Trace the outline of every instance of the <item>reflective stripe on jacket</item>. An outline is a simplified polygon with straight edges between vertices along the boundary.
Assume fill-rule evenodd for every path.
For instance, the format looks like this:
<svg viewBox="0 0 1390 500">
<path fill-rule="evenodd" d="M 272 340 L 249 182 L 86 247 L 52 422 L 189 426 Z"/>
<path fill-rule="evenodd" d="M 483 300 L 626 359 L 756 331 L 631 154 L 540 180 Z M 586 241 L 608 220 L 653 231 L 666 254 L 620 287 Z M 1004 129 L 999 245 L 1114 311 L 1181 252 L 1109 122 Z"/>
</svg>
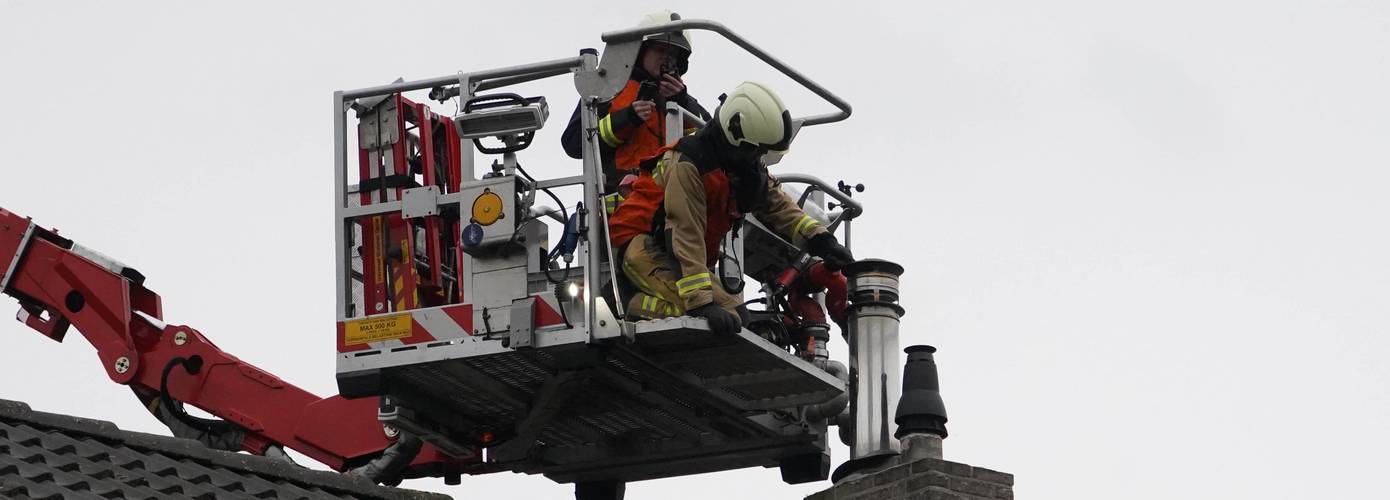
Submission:
<svg viewBox="0 0 1390 500">
<path fill-rule="evenodd" d="M 623 172 L 637 169 L 642 161 L 658 154 L 665 143 L 665 132 L 664 113 L 655 110 L 644 122 L 629 107 L 637 99 L 641 86 L 636 80 L 629 80 L 623 90 L 618 93 L 610 103 L 610 112 L 600 118 L 598 125 L 600 141 L 615 149 L 613 160 L 617 171 Z"/>
<path fill-rule="evenodd" d="M 600 160 L 607 179 L 604 188 L 605 193 L 615 191 L 622 176 L 637 169 L 642 161 L 658 154 L 664 138 L 662 113 L 656 112 L 645 122 L 641 121 L 630 107 L 640 89 L 640 81 L 646 73 L 635 67 L 633 77 L 613 99 L 598 104 L 599 123 L 596 132 L 599 137 Z M 567 155 L 576 159 L 582 158 L 583 143 L 587 138 L 580 124 L 580 106 L 576 105 L 569 122 L 561 137 L 561 143 Z M 668 99 L 707 121 L 710 117 L 709 113 L 689 93 L 683 92 Z M 687 135 L 698 128 L 691 122 L 685 131 Z"/>
</svg>

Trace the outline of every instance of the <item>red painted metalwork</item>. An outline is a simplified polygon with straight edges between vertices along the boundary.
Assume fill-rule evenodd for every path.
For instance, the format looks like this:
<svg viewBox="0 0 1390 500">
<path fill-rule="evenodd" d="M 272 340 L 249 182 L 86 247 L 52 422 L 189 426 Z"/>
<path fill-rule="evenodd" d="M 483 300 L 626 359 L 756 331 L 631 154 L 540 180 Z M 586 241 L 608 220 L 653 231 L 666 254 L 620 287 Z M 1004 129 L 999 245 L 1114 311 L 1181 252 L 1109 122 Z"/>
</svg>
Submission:
<svg viewBox="0 0 1390 500">
<path fill-rule="evenodd" d="M 823 287 L 826 291 L 825 302 L 826 308 L 832 320 L 843 326 L 847 318 L 847 281 L 844 275 L 837 271 L 830 271 L 822 262 L 818 262 L 809 269 L 806 281 L 816 287 Z"/>
<path fill-rule="evenodd" d="M 409 222 L 398 213 L 387 216 L 389 269 L 393 285 L 388 290 L 394 311 L 404 311 L 417 308 L 418 300 L 414 245 L 415 235 Z M 391 147 L 391 171 L 386 174 L 413 179 L 408 162 L 407 150 L 410 144 L 407 128 L 410 110 L 414 105 L 397 94 L 390 97 L 395 100 L 397 117 L 394 121 L 399 139 Z M 392 201 L 402 200 L 406 186 L 398 184 L 393 188 L 386 188 Z"/>
<path fill-rule="evenodd" d="M 363 271 L 360 280 L 364 283 L 363 311 L 353 315 L 375 315 L 462 302 L 462 254 L 459 250 L 459 225 L 457 220 L 437 215 L 406 219 L 398 213 L 360 218 Z M 365 186 L 358 197 L 362 205 L 399 201 L 410 187 L 436 186 L 441 194 L 458 192 L 461 187 L 460 150 L 452 119 L 430 111 L 428 106 L 395 94 L 376 108 L 378 114 L 394 106 L 394 116 L 389 120 L 377 119 L 378 123 L 391 122 L 398 138 L 394 143 L 369 148 L 359 143 L 359 186 Z M 449 263 L 455 268 L 453 292 L 449 293 L 444 269 Z M 424 247 L 423 255 L 417 254 L 417 246 Z"/>
<path fill-rule="evenodd" d="M 842 331 L 846 331 L 847 307 L 847 279 L 839 272 L 831 271 L 826 268 L 823 262 L 816 262 L 800 272 L 797 267 L 790 268 L 779 275 L 777 282 L 791 284 L 786 289 L 788 307 L 793 314 L 800 317 L 801 324 L 825 323 L 826 315 L 813 295 L 825 291 L 825 305 L 831 319 L 837 323 Z M 808 336 L 802 353 L 808 358 L 815 357 L 817 340 L 812 336 Z"/>
<path fill-rule="evenodd" d="M 533 327 L 537 328 L 565 324 L 564 318 L 561 314 L 558 309 L 553 308 L 546 302 L 544 297 L 540 295 L 532 295 L 535 299 L 534 322 Z M 564 305 L 557 303 L 558 307 L 564 307 Z"/>
<path fill-rule="evenodd" d="M 383 230 L 384 216 L 373 216 L 357 221 L 361 231 L 360 251 L 362 258 L 363 305 L 366 314 L 385 312 L 385 305 L 388 301 L 386 292 L 388 284 L 385 275 L 385 236 Z M 359 177 L 363 182 L 382 177 L 377 157 L 363 147 L 359 152 Z M 364 206 L 372 204 L 373 191 L 364 189 L 359 196 L 360 204 Z"/>
<path fill-rule="evenodd" d="M 442 135 L 446 138 L 444 142 L 447 146 L 448 157 L 450 161 L 448 168 L 451 177 L 448 183 L 451 193 L 460 192 L 462 188 L 462 174 L 461 167 L 462 149 L 458 140 L 452 139 L 458 137 L 455 121 L 444 118 Z M 455 295 L 454 303 L 465 303 L 464 286 L 467 262 L 461 242 L 461 235 L 463 220 L 451 222 L 446 229 L 451 245 L 454 250 L 455 278 Z"/>
<path fill-rule="evenodd" d="M 420 141 L 420 156 L 425 186 L 439 186 L 440 182 L 436 175 L 434 124 L 439 118 L 423 104 L 417 104 L 414 109 L 417 116 Z M 443 303 L 442 288 L 437 286 L 442 283 L 442 265 L 440 258 L 441 235 L 440 230 L 441 220 L 437 217 L 426 217 L 424 222 L 426 234 L 426 256 L 430 272 L 427 281 L 432 284 L 427 293 L 431 297 L 440 294 L 438 303 Z M 446 189 L 439 189 L 441 194 L 446 193 Z M 426 299 L 426 303 L 432 303 L 431 299 Z"/>
<path fill-rule="evenodd" d="M 821 323 L 825 322 L 825 314 L 812 295 L 825 290 L 825 304 L 831 319 L 843 328 L 847 317 L 847 280 L 840 272 L 827 269 L 822 261 L 812 262 L 803 258 L 803 261 L 786 269 L 776 277 L 774 290 L 786 290 L 789 308 L 806 322 Z"/>
<path fill-rule="evenodd" d="M 94 346 L 109 377 L 115 382 L 159 392 L 162 368 L 176 358 L 202 358 L 202 368 L 192 375 L 177 369 L 168 378 L 167 389 L 171 397 L 245 428 L 244 451 L 261 454 L 273 443 L 294 449 L 340 472 L 376 457 L 391 444 L 376 417 L 378 401 L 370 398 L 350 400 L 337 396 L 322 399 L 219 349 L 198 331 L 187 326 L 163 324 L 160 297 L 143 286 L 143 276 L 126 268 L 114 269 L 84 257 L 70 241 L 0 207 L 0 273 L 4 273 L 4 293 L 17 298 L 21 305 L 20 319 L 44 335 L 61 342 L 69 325 L 74 327 Z M 448 457 L 427 444 L 412 463 L 413 475 L 437 475 L 439 470 L 457 470 L 460 466 L 479 462 L 480 456 Z"/>
</svg>

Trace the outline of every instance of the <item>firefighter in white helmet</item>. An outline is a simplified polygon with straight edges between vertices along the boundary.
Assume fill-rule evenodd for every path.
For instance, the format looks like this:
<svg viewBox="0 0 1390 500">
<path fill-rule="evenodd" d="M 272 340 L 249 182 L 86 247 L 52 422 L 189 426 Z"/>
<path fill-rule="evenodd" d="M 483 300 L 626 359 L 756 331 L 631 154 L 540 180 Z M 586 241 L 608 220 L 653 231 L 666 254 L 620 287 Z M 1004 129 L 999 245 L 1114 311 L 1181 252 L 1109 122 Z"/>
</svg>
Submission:
<svg viewBox="0 0 1390 500">
<path fill-rule="evenodd" d="M 689 34 L 682 30 L 645 35 L 630 77 L 624 88 L 611 100 L 599 105 L 598 133 L 600 140 L 600 151 L 607 181 L 604 192 L 612 193 L 626 174 L 635 172 L 642 161 L 656 154 L 666 143 L 665 119 L 658 110 L 664 108 L 664 102 L 674 102 L 707 121 L 709 114 L 688 92 L 682 78 L 688 69 L 691 46 Z M 584 139 L 579 122 L 579 107 L 577 106 L 562 137 L 562 143 L 568 155 L 577 159 L 582 157 L 582 143 Z M 653 26 L 681 19 L 678 15 L 667 10 L 644 16 L 638 27 Z M 691 133 L 699 124 L 690 123 L 688 129 Z"/>
<path fill-rule="evenodd" d="M 628 301 L 629 318 L 649 319 L 678 315 L 707 317 L 711 330 L 719 333 L 738 332 L 746 315 L 738 299 L 723 289 L 709 269 L 718 257 L 721 241 L 744 214 L 752 214 L 767 227 L 821 259 L 832 272 L 853 261 L 851 253 L 815 219 L 805 214 L 768 173 L 763 156 L 787 151 L 792 135 L 792 119 L 777 95 L 761 83 L 745 82 L 728 94 L 710 122 L 693 135 L 682 138 L 658 156 L 643 163 L 631 193 L 608 223 L 611 242 L 618 251 L 625 277 L 636 290 Z"/>
</svg>

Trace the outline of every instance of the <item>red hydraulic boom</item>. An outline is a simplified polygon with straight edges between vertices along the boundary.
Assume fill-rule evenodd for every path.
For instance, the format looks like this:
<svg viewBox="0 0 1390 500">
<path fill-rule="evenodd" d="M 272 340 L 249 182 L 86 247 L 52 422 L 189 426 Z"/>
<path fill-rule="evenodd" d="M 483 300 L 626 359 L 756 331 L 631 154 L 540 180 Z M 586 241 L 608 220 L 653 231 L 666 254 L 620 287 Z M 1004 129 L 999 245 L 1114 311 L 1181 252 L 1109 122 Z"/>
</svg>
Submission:
<svg viewBox="0 0 1390 500">
<path fill-rule="evenodd" d="M 147 394 L 165 394 L 167 398 L 195 406 L 242 429 L 240 449 L 259 455 L 276 445 L 291 448 L 338 471 L 347 471 L 376 459 L 392 445 L 377 417 L 377 398 L 347 399 L 340 396 L 318 397 L 225 352 L 192 327 L 163 323 L 160 297 L 144 286 L 144 277 L 135 270 L 34 224 L 31 220 L 0 207 L 0 291 L 20 301 L 19 320 L 48 337 L 61 342 L 70 327 L 75 327 L 94 347 L 110 379 Z M 478 456 L 450 457 L 425 443 L 404 473 L 405 477 L 454 476 L 468 464 L 478 464 Z"/>
</svg>

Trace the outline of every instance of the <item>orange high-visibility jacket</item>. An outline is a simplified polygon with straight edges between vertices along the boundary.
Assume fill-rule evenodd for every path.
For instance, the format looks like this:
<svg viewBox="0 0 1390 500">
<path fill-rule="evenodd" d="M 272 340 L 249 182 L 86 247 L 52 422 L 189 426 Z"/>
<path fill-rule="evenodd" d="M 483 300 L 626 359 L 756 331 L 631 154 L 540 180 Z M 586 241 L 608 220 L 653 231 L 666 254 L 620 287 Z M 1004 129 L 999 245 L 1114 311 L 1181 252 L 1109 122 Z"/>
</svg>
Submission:
<svg viewBox="0 0 1390 500">
<path fill-rule="evenodd" d="M 642 121 L 630 107 L 637 97 L 641 87 L 639 80 L 634 78 L 610 101 L 600 104 L 598 108 L 599 120 L 597 132 L 599 136 L 601 161 L 607 181 L 604 187 L 606 193 L 615 191 L 623 176 L 638 169 L 641 162 L 658 154 L 664 145 L 665 134 L 663 112 L 654 112 L 646 121 Z M 584 139 L 579 122 L 579 108 L 577 105 L 561 138 L 562 145 L 569 156 L 577 159 L 582 157 L 582 143 Z M 709 113 L 688 93 L 683 92 L 669 99 L 704 119 L 709 119 Z M 695 131 L 695 124 L 691 123 L 683 133 L 689 133 Z"/>
</svg>

